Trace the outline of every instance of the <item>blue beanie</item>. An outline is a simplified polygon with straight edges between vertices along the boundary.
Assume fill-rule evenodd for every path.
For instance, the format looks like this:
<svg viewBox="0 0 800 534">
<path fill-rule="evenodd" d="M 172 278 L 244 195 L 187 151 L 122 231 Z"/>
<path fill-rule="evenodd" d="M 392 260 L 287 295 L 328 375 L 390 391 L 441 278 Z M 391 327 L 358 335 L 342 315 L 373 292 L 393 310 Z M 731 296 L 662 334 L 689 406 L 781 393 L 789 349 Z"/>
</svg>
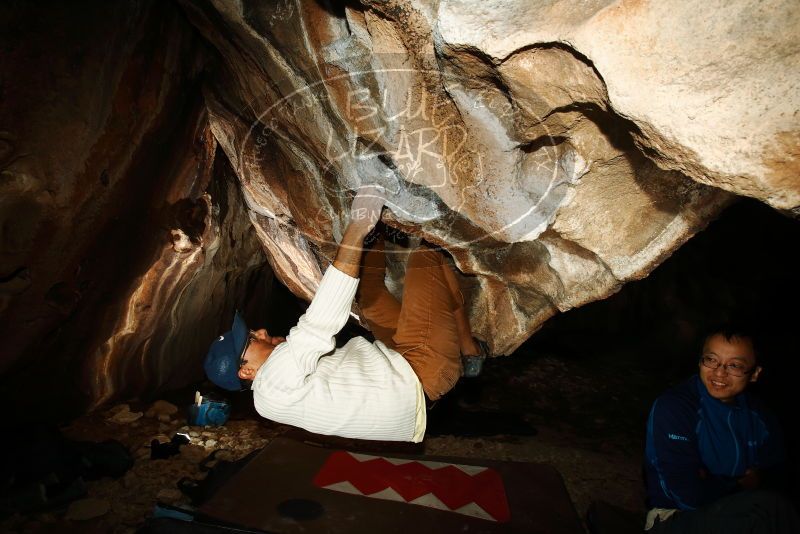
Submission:
<svg viewBox="0 0 800 534">
<path fill-rule="evenodd" d="M 238 374 L 240 360 L 249 336 L 249 328 L 236 310 L 231 330 L 223 334 L 211 344 L 204 363 L 204 368 L 207 376 L 215 385 L 230 391 L 239 391 L 243 389 Z"/>
</svg>

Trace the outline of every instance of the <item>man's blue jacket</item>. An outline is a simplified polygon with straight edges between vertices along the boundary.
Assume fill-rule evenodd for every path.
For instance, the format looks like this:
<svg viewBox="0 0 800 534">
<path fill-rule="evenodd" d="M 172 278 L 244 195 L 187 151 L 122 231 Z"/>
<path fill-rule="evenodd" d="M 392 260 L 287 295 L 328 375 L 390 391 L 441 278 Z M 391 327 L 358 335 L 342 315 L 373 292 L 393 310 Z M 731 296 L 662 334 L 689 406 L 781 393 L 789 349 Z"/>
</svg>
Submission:
<svg viewBox="0 0 800 534">
<path fill-rule="evenodd" d="M 747 468 L 756 468 L 768 472 L 784 462 L 785 457 L 780 430 L 775 418 L 757 399 L 745 392 L 738 395 L 732 403 L 723 403 L 710 395 L 699 377 L 695 376 L 660 396 L 653 404 L 647 426 L 645 469 L 649 506 L 663 508 L 693 509 L 713 501 L 736 490 L 737 479 L 743 476 Z"/>
</svg>

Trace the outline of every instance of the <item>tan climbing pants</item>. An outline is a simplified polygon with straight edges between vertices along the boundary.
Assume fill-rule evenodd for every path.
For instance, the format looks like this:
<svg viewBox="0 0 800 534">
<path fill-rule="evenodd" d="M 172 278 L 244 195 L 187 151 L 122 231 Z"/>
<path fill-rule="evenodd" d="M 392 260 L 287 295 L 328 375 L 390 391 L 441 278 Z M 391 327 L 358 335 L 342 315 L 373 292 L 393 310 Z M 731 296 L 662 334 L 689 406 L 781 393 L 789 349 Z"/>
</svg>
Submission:
<svg viewBox="0 0 800 534">
<path fill-rule="evenodd" d="M 431 400 L 436 400 L 453 388 L 462 374 L 459 332 L 453 315 L 464 303 L 455 275 L 441 253 L 421 244 L 411 253 L 407 265 L 401 305 L 385 286 L 385 258 L 383 241 L 375 244 L 365 255 L 358 295 L 358 303 L 363 315 L 376 338 L 402 355 L 408 362 L 419 378 L 426 396 Z"/>
</svg>

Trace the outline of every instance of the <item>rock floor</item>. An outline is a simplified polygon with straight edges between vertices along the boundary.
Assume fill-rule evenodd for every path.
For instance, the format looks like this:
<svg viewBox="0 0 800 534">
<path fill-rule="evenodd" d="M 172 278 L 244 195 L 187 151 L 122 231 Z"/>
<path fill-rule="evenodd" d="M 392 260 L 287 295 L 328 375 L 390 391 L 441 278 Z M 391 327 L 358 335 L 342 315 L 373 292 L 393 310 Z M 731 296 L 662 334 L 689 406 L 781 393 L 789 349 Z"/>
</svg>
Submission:
<svg viewBox="0 0 800 534">
<path fill-rule="evenodd" d="M 483 376 L 469 383 L 465 380 L 450 396 L 467 428 L 475 420 L 475 434 L 481 434 L 481 414 L 502 412 L 536 428 L 536 435 L 519 435 L 511 425 L 499 435 L 429 435 L 425 441 L 425 453 L 433 455 L 549 463 L 560 471 L 578 514 L 584 519 L 590 503 L 598 498 L 635 513 L 642 511 L 644 495 L 641 473 L 644 422 L 651 400 L 660 389 L 654 389 L 644 373 L 595 361 L 589 363 L 546 356 L 513 358 L 488 362 Z M 0 532 L 92 532 L 133 533 L 152 512 L 157 501 L 173 504 L 190 502 L 175 486 L 181 477 L 203 478 L 199 463 L 215 449 L 220 459 L 238 459 L 291 429 L 248 414 L 242 417 L 235 413 L 224 427 L 188 427 L 182 413 L 156 415 L 151 413 L 125 423 L 150 405 L 131 403 L 129 408 L 119 407 L 81 417 L 61 430 L 69 439 L 101 441 L 114 438 L 130 448 L 136 463 L 122 478 L 88 482 L 88 500 L 65 509 L 27 516 L 16 515 L 0 523 Z M 192 443 L 181 446 L 179 454 L 166 459 L 150 460 L 150 440 L 168 441 L 177 432 L 189 433 Z"/>
</svg>

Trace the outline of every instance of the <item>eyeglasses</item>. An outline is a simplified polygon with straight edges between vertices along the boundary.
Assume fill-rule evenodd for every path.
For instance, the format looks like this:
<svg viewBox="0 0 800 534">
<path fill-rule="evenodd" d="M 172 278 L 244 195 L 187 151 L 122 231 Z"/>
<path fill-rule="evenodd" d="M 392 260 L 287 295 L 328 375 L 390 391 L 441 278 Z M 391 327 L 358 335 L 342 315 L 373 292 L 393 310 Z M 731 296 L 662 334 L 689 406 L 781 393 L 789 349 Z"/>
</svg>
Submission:
<svg viewBox="0 0 800 534">
<path fill-rule="evenodd" d="M 245 362 L 245 355 L 250 344 L 255 338 L 255 333 L 251 330 L 249 333 L 248 338 L 244 347 L 241 354 L 239 362 L 239 369 L 243 366 Z"/>
<path fill-rule="evenodd" d="M 715 370 L 722 366 L 725 372 L 730 375 L 736 377 L 742 377 L 752 373 L 755 368 L 748 369 L 742 362 L 733 362 L 722 365 L 717 358 L 707 355 L 702 355 L 699 362 L 705 367 L 710 369 Z"/>
</svg>

